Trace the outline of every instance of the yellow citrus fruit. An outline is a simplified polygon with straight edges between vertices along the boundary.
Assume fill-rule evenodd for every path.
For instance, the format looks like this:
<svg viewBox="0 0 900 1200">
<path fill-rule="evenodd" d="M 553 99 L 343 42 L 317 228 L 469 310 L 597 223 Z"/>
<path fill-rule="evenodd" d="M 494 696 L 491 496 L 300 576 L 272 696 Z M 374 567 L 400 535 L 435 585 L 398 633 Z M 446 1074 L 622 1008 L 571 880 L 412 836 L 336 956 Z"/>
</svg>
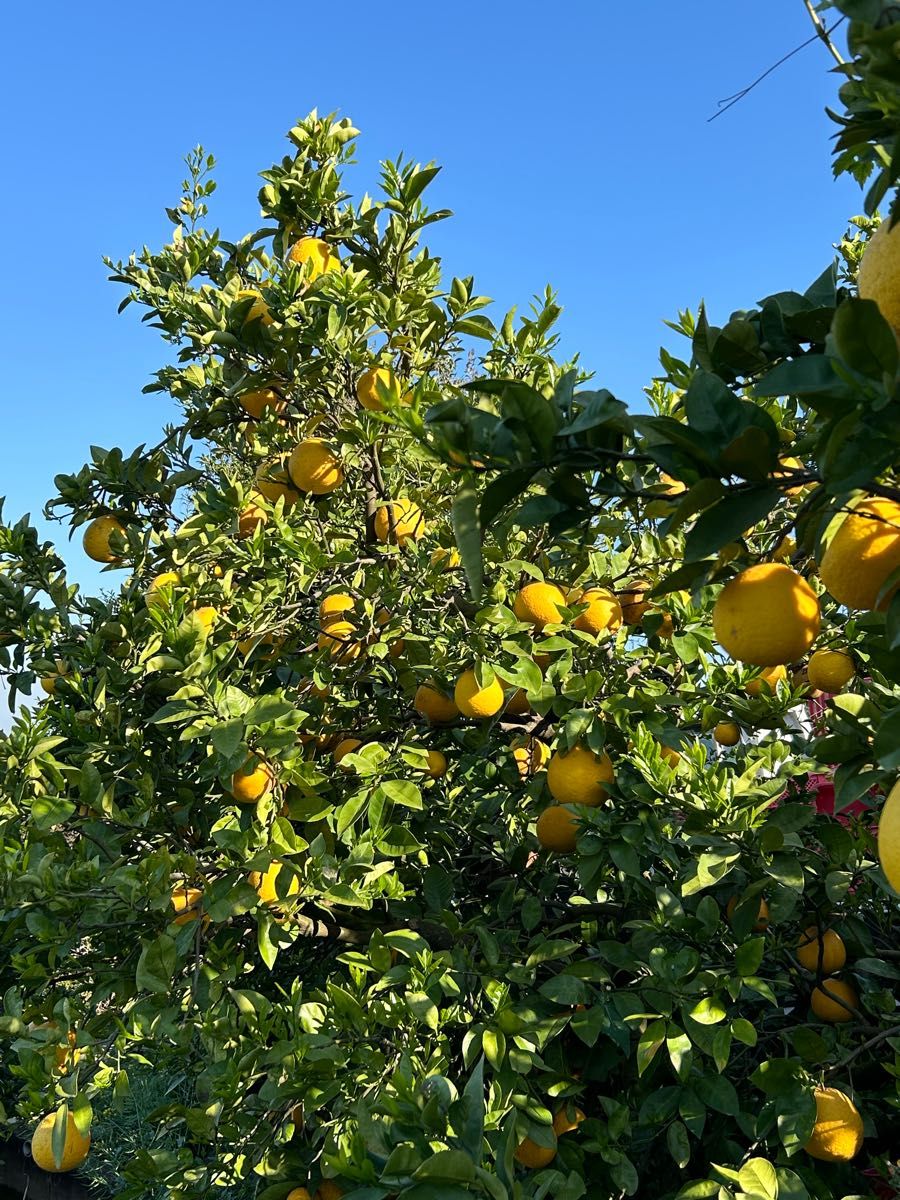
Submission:
<svg viewBox="0 0 900 1200">
<path fill-rule="evenodd" d="M 588 604 L 587 609 L 579 614 L 574 623 L 576 629 L 596 635 L 604 631 L 615 631 L 621 626 L 623 617 L 619 598 L 607 588 L 588 588 L 577 601 L 579 605 Z"/>
<path fill-rule="evenodd" d="M 430 748 L 427 752 L 427 765 L 426 770 L 430 777 L 436 779 L 443 777 L 446 773 L 447 769 L 447 759 L 443 753 Z"/>
<path fill-rule="evenodd" d="M 785 665 L 779 665 L 763 669 L 758 676 L 747 682 L 745 690 L 749 696 L 756 698 L 763 694 L 774 694 L 778 683 L 783 680 L 787 680 L 788 675 Z"/>
<path fill-rule="evenodd" d="M 216 607 L 207 605 L 208 606 L 201 606 L 193 610 L 194 615 L 198 618 L 207 633 L 209 632 L 219 619 L 219 613 Z"/>
<path fill-rule="evenodd" d="M 796 544 L 794 539 L 789 536 L 784 536 L 779 542 L 772 552 L 771 558 L 775 561 L 783 561 L 791 558 L 796 553 Z"/>
<path fill-rule="evenodd" d="M 900 330 L 900 225 L 889 229 L 890 221 L 886 219 L 878 228 L 867 243 L 860 264 L 858 276 L 859 298 L 873 300 L 878 306 L 885 320 L 896 330 Z"/>
<path fill-rule="evenodd" d="M 900 505 L 893 500 L 878 498 L 863 498 L 853 503 L 852 510 L 838 527 L 820 562 L 819 573 L 823 585 L 833 598 L 850 609 L 885 609 L 896 589 L 896 583 L 879 604 L 878 596 L 889 576 L 900 567 Z"/>
<path fill-rule="evenodd" d="M 319 607 L 320 624 L 324 625 L 337 619 L 344 620 L 344 614 L 351 611 L 355 604 L 354 598 L 346 593 L 334 593 L 323 598 Z"/>
<path fill-rule="evenodd" d="M 558 1137 L 577 1129 L 579 1124 L 586 1119 L 585 1113 L 577 1106 L 573 1108 L 572 1115 L 569 1114 L 568 1106 L 564 1106 L 557 1111 L 553 1121 L 553 1130 Z"/>
<path fill-rule="evenodd" d="M 810 1138 L 804 1148 L 807 1154 L 818 1160 L 832 1163 L 847 1162 L 853 1159 L 862 1147 L 863 1137 L 863 1124 L 862 1117 L 850 1098 L 837 1088 L 816 1088 L 814 1095 L 816 1104 L 816 1121 Z"/>
<path fill-rule="evenodd" d="M 545 768 L 551 757 L 551 753 L 549 747 L 538 739 L 527 737 L 516 737 L 511 743 L 512 754 L 521 778 L 526 778 Z"/>
<path fill-rule="evenodd" d="M 673 477 L 664 471 L 660 471 L 660 482 L 665 486 L 659 489 L 663 495 L 670 496 L 675 496 L 683 494 L 687 489 L 687 484 L 683 481 L 674 479 Z"/>
<path fill-rule="evenodd" d="M 299 491 L 319 495 L 329 494 L 343 484 L 344 476 L 341 461 L 325 440 L 318 438 L 307 438 L 298 444 L 290 455 L 288 470 L 291 481 Z"/>
<path fill-rule="evenodd" d="M 177 925 L 183 925 L 197 919 L 201 910 L 203 893 L 201 889 L 183 884 L 178 884 L 172 891 L 171 902 L 176 915 L 173 919 L 173 923 Z"/>
<path fill-rule="evenodd" d="M 390 503 L 377 509 L 374 518 L 374 529 L 378 540 L 384 543 L 395 543 L 402 547 L 410 540 L 418 540 L 425 533 L 426 523 L 419 507 L 407 497 L 400 497 Z"/>
<path fill-rule="evenodd" d="M 810 999 L 810 1005 L 816 1016 L 827 1023 L 843 1023 L 854 1019 L 854 1013 L 848 1010 L 858 1008 L 859 1000 L 855 989 L 846 981 L 836 978 L 830 978 L 822 981 L 821 985 L 813 989 Z"/>
<path fill-rule="evenodd" d="M 239 405 L 254 419 L 259 420 L 267 410 L 271 410 L 275 413 L 280 413 L 286 405 L 286 398 L 277 390 L 271 386 L 258 389 L 254 389 L 241 394 L 237 397 Z"/>
<path fill-rule="evenodd" d="M 714 740 L 720 745 L 725 746 L 732 746 L 736 744 L 740 741 L 740 730 L 738 725 L 734 722 L 722 721 L 715 726 L 713 733 Z"/>
<path fill-rule="evenodd" d="M 269 325 L 274 321 L 269 308 L 259 289 L 253 288 L 242 288 L 237 292 L 236 301 L 244 301 L 252 298 L 252 303 L 244 318 L 245 323 L 257 321 L 264 325 Z"/>
<path fill-rule="evenodd" d="M 176 572 L 168 571 L 156 575 L 150 582 L 145 595 L 145 599 L 148 606 L 166 605 L 167 596 L 171 596 L 173 589 L 180 584 L 180 577 Z"/>
<path fill-rule="evenodd" d="M 283 507 L 286 512 L 300 500 L 300 493 L 292 486 L 285 459 L 281 459 L 263 463 L 258 469 L 255 476 L 255 485 L 260 494 L 274 505 L 279 499 L 283 499 Z"/>
<path fill-rule="evenodd" d="M 317 644 L 319 649 L 327 649 L 333 658 L 340 662 L 349 662 L 358 658 L 363 650 L 363 643 L 355 637 L 357 630 L 356 626 L 345 620 L 331 619 L 318 635 Z"/>
<path fill-rule="evenodd" d="M 880 814 L 877 837 L 877 847 L 881 867 L 890 885 L 895 891 L 900 892 L 900 781 L 893 786 L 887 798 Z"/>
<path fill-rule="evenodd" d="M 478 683 L 474 669 L 467 669 L 457 680 L 454 691 L 454 700 L 461 714 L 469 718 L 484 719 L 493 716 L 502 709 L 504 702 L 504 693 L 501 683 L 495 678 L 483 689 Z"/>
<path fill-rule="evenodd" d="M 280 861 L 273 861 L 264 873 L 254 871 L 250 873 L 249 880 L 251 886 L 255 888 L 260 899 L 264 903 L 277 902 L 276 881 L 283 865 Z M 295 894 L 299 891 L 299 881 L 296 875 L 292 874 L 287 890 L 287 896 Z"/>
<path fill-rule="evenodd" d="M 111 540 L 125 537 L 125 528 L 114 516 L 101 516 L 90 522 L 83 535 L 83 548 L 87 556 L 94 561 L 101 563 L 114 563 L 121 561 L 121 553 L 111 547 Z"/>
<path fill-rule="evenodd" d="M 804 968 L 822 975 L 830 975 L 840 970 L 846 963 L 846 950 L 842 938 L 834 930 L 828 929 L 821 931 L 814 925 L 806 928 L 798 942 L 795 951 L 796 957 Z"/>
<path fill-rule="evenodd" d="M 287 1195 L 286 1200 L 313 1200 L 313 1197 L 306 1187 L 300 1187 L 292 1189 Z"/>
<path fill-rule="evenodd" d="M 531 705 L 528 699 L 526 691 L 520 688 L 515 691 L 506 702 L 504 710 L 506 715 L 526 715 L 531 712 Z"/>
<path fill-rule="evenodd" d="M 288 261 L 306 267 L 310 282 L 323 274 L 341 270 L 341 263 L 335 250 L 325 240 L 311 236 L 302 238 L 291 247 L 288 253 Z"/>
<path fill-rule="evenodd" d="M 536 629 L 543 629 L 546 624 L 559 623 L 562 619 L 559 608 L 566 605 L 566 597 L 561 588 L 554 584 L 538 581 L 527 584 L 521 588 L 515 597 L 513 607 L 516 618 L 521 622 L 530 624 Z"/>
<path fill-rule="evenodd" d="M 267 764 L 251 755 L 242 769 L 232 776 L 229 792 L 238 803 L 247 804 L 255 804 L 269 793 L 274 781 L 273 772 Z"/>
<path fill-rule="evenodd" d="M 772 479 L 777 483 L 787 480 L 796 472 L 803 471 L 804 467 L 802 462 L 795 457 L 787 457 L 779 459 L 781 470 L 775 470 L 772 474 Z M 788 496 L 794 496 L 804 492 L 809 485 L 802 485 L 786 488 L 784 493 Z"/>
<path fill-rule="evenodd" d="M 455 548 L 437 547 L 432 553 L 430 562 L 434 566 L 442 566 L 448 570 L 458 569 L 461 564 L 461 559 L 458 550 Z"/>
<path fill-rule="evenodd" d="M 820 614 L 818 599 L 809 584 L 788 566 L 778 563 L 761 563 L 746 569 L 724 586 L 717 599 L 713 611 L 713 626 L 718 641 L 733 659 L 764 667 L 797 661 L 805 654 L 819 632 Z"/>
<path fill-rule="evenodd" d="M 314 1200 L 341 1200 L 344 1194 L 343 1188 L 333 1180 L 328 1179 L 321 1182 L 315 1194 Z"/>
<path fill-rule="evenodd" d="M 459 709 L 455 701 L 431 684 L 423 683 L 417 688 L 413 703 L 416 711 L 432 724 L 448 724 L 455 720 L 460 714 Z"/>
<path fill-rule="evenodd" d="M 605 752 L 598 754 L 586 747 L 577 745 L 567 752 L 555 751 L 550 758 L 547 775 L 547 782 L 551 794 L 558 804 L 580 804 L 595 806 L 603 804 L 609 792 L 604 785 L 613 782 L 615 776 L 611 760 Z"/>
<path fill-rule="evenodd" d="M 339 765 L 344 757 L 348 754 L 356 750 L 362 743 L 360 739 L 354 738 L 345 738 L 338 743 L 334 750 L 333 755 L 335 764 Z"/>
<path fill-rule="evenodd" d="M 67 1118 L 65 1140 L 60 1165 L 55 1162 L 52 1146 L 52 1135 L 56 1116 L 55 1112 L 44 1117 L 34 1131 L 31 1143 L 32 1156 L 35 1163 L 42 1170 L 52 1173 L 67 1172 L 81 1165 L 87 1157 L 91 1142 L 90 1134 L 83 1135 L 78 1131 L 73 1115 L 69 1112 Z"/>
<path fill-rule="evenodd" d="M 536 837 L 543 848 L 557 853 L 572 853 L 575 849 L 578 830 L 578 818 L 568 807 L 554 803 L 543 810 L 536 822 Z"/>
<path fill-rule="evenodd" d="M 519 1143 L 514 1153 L 517 1161 L 527 1168 L 532 1169 L 539 1169 L 545 1167 L 556 1157 L 557 1151 L 556 1146 L 548 1147 L 539 1145 L 531 1139 L 526 1137 L 523 1141 Z"/>
<path fill-rule="evenodd" d="M 51 695 L 55 694 L 56 687 L 59 679 L 67 675 L 69 670 L 68 664 L 62 660 L 58 659 L 55 662 L 56 669 L 54 673 L 44 676 L 40 678 L 40 684 L 43 690 L 47 695 Z"/>
<path fill-rule="evenodd" d="M 752 928 L 754 932 L 763 932 L 768 929 L 770 912 L 768 905 L 765 899 L 761 897 L 759 903 L 756 919 Z M 732 896 L 729 900 L 726 906 L 726 916 L 731 920 L 738 903 L 738 897 Z"/>
<path fill-rule="evenodd" d="M 665 763 L 672 768 L 676 768 L 682 762 L 682 756 L 677 750 L 661 743 L 657 743 L 659 749 L 660 755 Z"/>
<path fill-rule="evenodd" d="M 630 625 L 639 624 L 645 613 L 650 607 L 650 602 L 646 597 L 652 586 L 649 582 L 642 580 L 633 580 L 627 584 L 625 589 L 619 593 L 619 600 L 624 622 Z"/>
<path fill-rule="evenodd" d="M 855 671 L 853 660 L 847 652 L 824 649 L 820 649 L 812 655 L 807 666 L 807 676 L 810 686 L 817 690 L 829 693 L 837 693 L 853 678 Z"/>
<path fill-rule="evenodd" d="M 252 536 L 258 527 L 267 522 L 268 516 L 264 509 L 259 505 L 251 494 L 248 498 L 248 502 L 238 515 L 238 538 L 244 540 Z"/>
<path fill-rule="evenodd" d="M 364 408 L 371 411 L 383 411 L 385 406 L 382 400 L 382 392 L 386 393 L 393 402 L 408 403 L 410 398 L 408 394 L 401 395 L 399 381 L 389 368 L 378 367 L 365 371 L 357 381 L 356 392 L 359 403 Z"/>
</svg>

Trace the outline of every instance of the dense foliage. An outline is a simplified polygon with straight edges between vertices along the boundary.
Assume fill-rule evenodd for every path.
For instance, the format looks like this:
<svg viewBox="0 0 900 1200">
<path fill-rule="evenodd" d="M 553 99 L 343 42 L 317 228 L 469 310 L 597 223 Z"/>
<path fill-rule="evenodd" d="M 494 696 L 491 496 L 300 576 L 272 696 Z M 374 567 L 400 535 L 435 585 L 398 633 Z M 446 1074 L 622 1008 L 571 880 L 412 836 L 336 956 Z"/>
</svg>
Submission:
<svg viewBox="0 0 900 1200">
<path fill-rule="evenodd" d="M 47 696 L 0 736 L 0 1091 L 11 1133 L 57 1110 L 52 1147 L 61 1157 L 69 1111 L 83 1134 L 96 1110 L 128 1109 L 130 1080 L 165 1080 L 141 1151 L 115 1158 L 117 1197 L 282 1197 L 328 1178 L 357 1200 L 557 1197 L 836 1197 L 870 1193 L 897 1154 L 900 1102 L 898 899 L 878 865 L 874 827 L 900 764 L 900 600 L 892 574 L 868 607 L 847 610 L 824 587 L 816 566 L 857 493 L 898 502 L 897 338 L 875 302 L 856 296 L 858 260 L 895 183 L 900 116 L 899 13 L 875 0 L 840 0 L 851 21 L 836 164 L 873 184 L 840 254 L 805 291 L 781 291 L 715 325 L 705 312 L 680 314 L 684 358 L 665 353 L 640 415 L 555 355 L 558 308 L 552 292 L 495 326 L 471 277 L 446 282 L 421 237 L 448 213 L 424 205 L 436 167 L 386 162 L 379 197 L 356 202 L 343 190 L 357 132 L 348 121 L 312 114 L 290 131 L 291 154 L 262 174 L 262 228 L 233 243 L 207 227 L 213 159 L 193 153 L 169 244 L 109 267 L 173 352 L 148 389 L 177 398 L 184 414 L 154 448 L 99 449 L 76 474 L 58 476 L 49 509 L 129 577 L 103 598 L 83 596 L 27 520 L 0 527 L 0 663 L 14 699 L 43 683 Z M 787 561 L 814 589 L 822 615 L 815 647 L 849 652 L 856 676 L 809 717 L 805 653 L 761 687 L 759 663 L 734 661 L 716 641 L 711 614 L 722 584 L 758 562 Z M 852 1096 L 864 1122 L 864 1149 L 850 1163 L 824 1163 L 806 1154 L 823 1083 Z M 576 803 L 576 851 L 535 832 L 552 799 L 587 800 L 607 754 L 612 768 L 590 808 Z M 803 943 L 808 929 L 837 932 L 847 955 L 835 1000 L 826 958 Z M 521 593 L 533 581 L 553 586 L 529 595 L 559 601 L 537 614 Z M 471 347 L 478 353 L 469 383 L 459 378 Z M 786 613 L 762 611 L 762 637 Z"/>
</svg>

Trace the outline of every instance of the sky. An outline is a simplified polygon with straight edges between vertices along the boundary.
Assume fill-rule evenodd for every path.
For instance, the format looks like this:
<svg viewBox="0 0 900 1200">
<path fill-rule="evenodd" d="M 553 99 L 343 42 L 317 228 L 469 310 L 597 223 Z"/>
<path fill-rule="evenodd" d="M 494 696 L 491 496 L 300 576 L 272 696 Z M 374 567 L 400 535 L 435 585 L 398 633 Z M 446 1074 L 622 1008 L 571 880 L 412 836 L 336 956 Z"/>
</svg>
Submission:
<svg viewBox="0 0 900 1200">
<path fill-rule="evenodd" d="M 375 188 L 379 161 L 398 153 L 445 168 L 428 193 L 433 206 L 453 208 L 456 217 L 435 227 L 428 241 L 452 274 L 475 274 L 478 291 L 496 299 L 495 316 L 553 284 L 564 307 L 562 353 L 577 353 L 602 385 L 634 406 L 656 369 L 659 344 L 678 344 L 661 320 L 705 300 L 713 323 L 779 289 L 803 289 L 828 264 L 847 217 L 862 210 L 857 186 L 831 178 L 829 104 L 834 104 L 838 82 L 825 49 L 817 42 L 803 50 L 713 123 L 718 101 L 748 84 L 812 32 L 802 0 L 758 0 L 751 8 L 735 0 L 633 5 L 570 0 L 552 7 L 529 0 L 459 0 L 435 7 L 399 0 L 380 6 L 349 0 L 334 8 L 273 1 L 257 8 L 227 0 L 178 11 L 151 3 L 48 3 L 13 6 L 6 19 L 8 53 L 1 85 L 7 186 L 0 190 L 0 225 L 7 237 L 6 303 L 0 329 L 4 516 L 9 522 L 29 511 L 88 591 L 115 584 L 122 573 L 101 576 L 63 526 L 38 519 L 58 472 L 74 472 L 88 459 L 90 446 L 153 444 L 174 408 L 165 397 L 140 393 L 169 351 L 132 308 L 117 316 L 124 289 L 108 282 L 101 259 L 167 240 L 171 230 L 163 208 L 177 202 L 185 154 L 199 142 L 219 160 L 211 220 L 230 241 L 258 225 L 257 173 L 288 152 L 285 131 L 311 108 L 348 115 L 362 132 L 357 164 L 346 180 L 356 195 Z"/>
</svg>

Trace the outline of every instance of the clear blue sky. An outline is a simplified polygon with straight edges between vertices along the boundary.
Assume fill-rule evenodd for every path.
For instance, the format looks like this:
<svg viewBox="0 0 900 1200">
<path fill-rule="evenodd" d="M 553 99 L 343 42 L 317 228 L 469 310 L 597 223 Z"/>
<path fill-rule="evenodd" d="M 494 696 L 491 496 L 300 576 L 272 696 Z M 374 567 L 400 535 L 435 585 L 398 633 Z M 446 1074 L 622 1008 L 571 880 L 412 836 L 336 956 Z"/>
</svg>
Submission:
<svg viewBox="0 0 900 1200">
<path fill-rule="evenodd" d="M 152 443 L 172 410 L 165 399 L 140 393 L 167 350 L 131 311 L 115 315 L 122 289 L 106 282 L 100 254 L 122 257 L 145 243 L 158 246 L 170 231 L 163 207 L 176 201 L 184 153 L 199 141 L 220 160 L 212 219 L 231 240 L 258 224 L 256 173 L 288 151 L 283 132 L 310 109 L 341 110 L 362 130 L 358 167 L 349 180 L 358 194 L 376 183 L 378 160 L 398 153 L 445 165 L 430 198 L 457 215 L 434 230 L 431 243 L 453 274 L 475 274 L 479 291 L 496 299 L 498 312 L 553 283 L 564 305 L 563 340 L 618 395 L 634 405 L 655 369 L 659 344 L 673 339 L 661 319 L 705 298 L 714 321 L 774 290 L 807 285 L 827 263 L 847 217 L 862 208 L 855 185 L 832 181 L 826 104 L 834 103 L 837 81 L 824 48 L 815 43 L 787 63 L 726 115 L 708 125 L 717 101 L 744 86 L 811 32 L 801 0 L 712 0 L 642 5 L 522 0 L 461 0 L 435 7 L 399 0 L 380 6 L 349 0 L 333 10 L 294 3 L 200 5 L 178 12 L 155 3 L 14 5 L 5 21 L 9 51 L 2 81 L 7 182 L 0 195 L 8 274 L 2 327 L 4 444 L 2 482 L 7 519 L 41 511 L 56 472 L 77 470 L 90 447 Z M 76 579 L 94 591 L 101 577 L 60 527 L 43 525 L 58 541 Z"/>
</svg>

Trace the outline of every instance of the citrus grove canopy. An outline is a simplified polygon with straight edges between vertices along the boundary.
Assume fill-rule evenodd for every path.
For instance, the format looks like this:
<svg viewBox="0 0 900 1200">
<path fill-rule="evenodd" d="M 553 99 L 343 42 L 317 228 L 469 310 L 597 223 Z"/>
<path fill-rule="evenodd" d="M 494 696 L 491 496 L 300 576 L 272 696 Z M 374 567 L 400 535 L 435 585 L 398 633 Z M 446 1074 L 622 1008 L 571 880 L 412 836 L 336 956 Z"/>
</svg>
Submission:
<svg viewBox="0 0 900 1200">
<path fill-rule="evenodd" d="M 130 568 L 119 591 L 91 599 L 67 584 L 61 561 L 26 522 L 0 527 L 0 661 L 13 694 L 46 693 L 0 741 L 0 1091 L 8 1134 L 27 1139 L 42 1170 L 83 1169 L 107 1196 L 405 1200 L 751 1197 L 885 1195 L 900 1143 L 900 790 L 900 496 L 897 411 L 900 237 L 871 214 L 890 207 L 900 139 L 900 13 L 876 0 L 841 0 L 852 59 L 838 71 L 836 167 L 866 184 L 865 210 L 816 281 L 722 316 L 683 312 L 684 358 L 666 354 L 643 416 L 554 356 L 557 304 L 548 292 L 525 318 L 492 324 L 472 278 L 446 280 L 425 245 L 432 166 L 385 163 L 379 198 L 354 202 L 345 190 L 356 129 L 314 113 L 290 131 L 291 154 L 263 173 L 261 229 L 231 243 L 207 226 L 212 160 L 195 153 L 168 245 L 109 266 L 173 352 L 147 390 L 175 395 L 184 415 L 151 449 L 94 449 L 89 465 L 59 477 L 50 511 L 82 532 L 91 558 Z M 120 1125 L 154 1087 L 135 1146 L 123 1153 Z M 814 733 L 794 717 L 809 705 Z"/>
</svg>

